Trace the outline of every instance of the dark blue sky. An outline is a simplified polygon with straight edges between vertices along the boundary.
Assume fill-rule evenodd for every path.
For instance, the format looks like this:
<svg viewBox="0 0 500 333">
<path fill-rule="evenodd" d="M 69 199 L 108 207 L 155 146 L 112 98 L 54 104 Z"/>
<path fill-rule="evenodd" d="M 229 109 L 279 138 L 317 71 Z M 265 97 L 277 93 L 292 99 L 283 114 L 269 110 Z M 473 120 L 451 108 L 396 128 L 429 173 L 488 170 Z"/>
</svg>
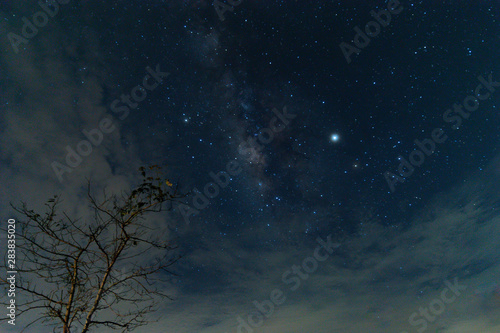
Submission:
<svg viewBox="0 0 500 333">
<path fill-rule="evenodd" d="M 41 7 L 34 1 L 19 3 L 4 1 L 0 6 L 0 97 L 2 138 L 0 164 L 2 202 L 25 200 L 36 206 L 56 192 L 67 197 L 67 206 L 75 215 L 86 213 L 81 200 L 86 177 L 93 177 L 97 187 L 118 191 L 137 184 L 138 166 L 161 164 L 170 180 L 185 193 L 201 190 L 233 160 L 239 171 L 187 224 L 180 210 L 196 209 L 191 193 L 182 205 L 150 222 L 179 241 L 184 258 L 176 269 L 181 276 L 168 287 L 177 300 L 160 308 L 161 324 L 174 332 L 238 332 L 238 317 L 255 310 L 253 300 L 264 300 L 275 287 L 287 291 L 288 297 L 254 332 L 416 332 L 423 324 L 408 323 L 412 312 L 434 300 L 453 278 L 471 286 L 432 321 L 428 320 L 429 332 L 498 332 L 499 295 L 490 289 L 480 297 L 473 293 L 478 284 L 495 284 L 499 267 L 494 235 L 498 232 L 499 128 L 500 75 L 499 4 L 493 1 L 402 1 L 394 6 L 390 22 L 348 61 L 339 45 L 344 42 L 355 48 L 356 31 L 375 19 L 369 12 L 386 13 L 388 4 L 382 1 L 242 1 L 221 21 L 211 1 L 69 1 L 16 52 L 10 32 L 22 37 L 23 17 L 31 18 Z M 74 148 L 85 138 L 81 131 L 96 128 L 103 118 L 110 118 L 117 129 L 103 136 L 103 141 L 60 181 L 53 170 L 53 161 L 66 165 L 66 146 Z M 341 246 L 293 293 L 282 279 L 285 271 L 314 253 L 318 239 L 329 236 Z M 448 137 L 430 154 L 419 153 L 425 160 L 392 191 L 384 173 L 399 177 L 400 156 L 409 161 L 418 141 L 431 139 L 437 127 Z M 121 119 L 110 105 L 127 106 L 121 96 L 129 93 L 157 68 L 169 74 Z M 476 93 L 479 84 L 483 96 L 474 112 L 456 111 L 453 105 Z M 155 325 L 143 332 L 165 331 Z M 4 220 L 14 213 L 4 206 Z M 460 116 L 461 128 L 452 128 Z"/>
</svg>

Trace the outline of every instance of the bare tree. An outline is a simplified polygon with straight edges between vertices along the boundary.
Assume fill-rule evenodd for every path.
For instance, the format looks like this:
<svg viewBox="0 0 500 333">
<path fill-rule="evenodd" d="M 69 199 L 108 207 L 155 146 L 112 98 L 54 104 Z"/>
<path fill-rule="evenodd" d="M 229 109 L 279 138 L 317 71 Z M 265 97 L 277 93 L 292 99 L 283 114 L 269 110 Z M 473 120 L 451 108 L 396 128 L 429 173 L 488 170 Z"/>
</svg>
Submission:
<svg viewBox="0 0 500 333">
<path fill-rule="evenodd" d="M 29 209 L 24 201 L 20 207 L 11 206 L 27 220 L 17 222 L 17 266 L 18 278 L 17 287 L 27 298 L 18 305 L 17 317 L 33 311 L 37 314 L 27 327 L 39 321 L 53 327 L 54 332 L 89 332 L 104 326 L 126 332 L 151 322 L 146 316 L 155 310 L 159 300 L 171 297 L 161 291 L 160 285 L 165 282 L 165 278 L 176 274 L 168 269 L 181 258 L 175 254 L 176 246 L 167 240 L 155 239 L 151 236 L 155 231 L 144 222 L 148 213 L 162 211 L 179 196 L 168 180 L 162 179 L 159 166 L 139 169 L 143 177 L 143 182 L 132 191 L 110 196 L 104 191 L 100 202 L 91 192 L 91 180 L 88 181 L 87 194 L 93 218 L 91 223 L 86 223 L 80 219 L 73 219 L 65 213 L 58 215 L 59 196 L 55 196 L 46 203 L 46 211 L 41 215 Z M 0 277 L 0 281 L 7 282 L 4 278 Z"/>
</svg>

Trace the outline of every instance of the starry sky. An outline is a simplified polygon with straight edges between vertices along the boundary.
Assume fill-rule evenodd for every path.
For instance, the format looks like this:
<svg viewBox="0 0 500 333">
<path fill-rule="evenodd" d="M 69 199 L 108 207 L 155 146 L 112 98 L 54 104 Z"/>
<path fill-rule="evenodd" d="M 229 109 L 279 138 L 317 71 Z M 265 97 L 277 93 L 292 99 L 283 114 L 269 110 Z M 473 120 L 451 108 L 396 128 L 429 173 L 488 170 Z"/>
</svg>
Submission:
<svg viewBox="0 0 500 333">
<path fill-rule="evenodd" d="M 293 332 L 394 332 L 491 333 L 500 331 L 500 253 L 497 242 L 500 229 L 500 115 L 498 105 L 500 101 L 500 4 L 496 1 L 354 1 L 170 0 L 68 1 L 35 32 L 24 27 L 47 1 L 8 1 L 0 1 L 0 171 L 2 220 L 21 218 L 7 203 L 25 201 L 36 209 L 55 193 L 64 197 L 63 208 L 74 216 L 86 216 L 86 178 L 92 178 L 95 188 L 117 192 L 131 188 L 140 180 L 139 166 L 157 164 L 187 198 L 149 221 L 155 230 L 178 240 L 183 257 L 175 269 L 179 276 L 171 279 L 168 291 L 176 300 L 165 302 L 154 315 L 159 321 L 136 332 L 266 333 Z M 67 165 L 68 146 L 75 151 L 88 132 L 101 126 L 109 131 L 75 167 Z M 254 305 L 275 299 L 272 314 Z M 316 248 L 328 258 L 320 262 Z M 30 329 L 35 333 L 45 332 L 42 326 Z M 418 311 L 430 307 L 427 315 Z"/>
</svg>

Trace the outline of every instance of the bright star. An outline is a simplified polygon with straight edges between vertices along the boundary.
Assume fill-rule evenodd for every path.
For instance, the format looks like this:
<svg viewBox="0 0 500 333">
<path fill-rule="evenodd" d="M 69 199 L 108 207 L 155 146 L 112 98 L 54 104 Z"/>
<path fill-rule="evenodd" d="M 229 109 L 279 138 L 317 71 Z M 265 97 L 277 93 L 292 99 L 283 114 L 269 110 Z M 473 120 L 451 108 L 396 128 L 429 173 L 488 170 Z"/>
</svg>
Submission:
<svg viewBox="0 0 500 333">
<path fill-rule="evenodd" d="M 340 138 L 338 134 L 332 134 L 330 138 L 330 141 L 334 142 L 338 142 Z"/>
</svg>

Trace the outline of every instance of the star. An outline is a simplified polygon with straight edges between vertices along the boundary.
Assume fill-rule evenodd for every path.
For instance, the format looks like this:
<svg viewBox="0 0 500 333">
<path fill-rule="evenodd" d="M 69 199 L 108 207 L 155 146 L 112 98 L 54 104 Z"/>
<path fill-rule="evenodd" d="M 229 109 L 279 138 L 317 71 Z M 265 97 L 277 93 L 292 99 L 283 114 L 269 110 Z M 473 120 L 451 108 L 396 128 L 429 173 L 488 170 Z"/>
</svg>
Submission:
<svg viewBox="0 0 500 333">
<path fill-rule="evenodd" d="M 330 136 L 330 141 L 335 143 L 339 141 L 340 140 L 340 136 L 337 134 L 335 133 Z"/>
</svg>

